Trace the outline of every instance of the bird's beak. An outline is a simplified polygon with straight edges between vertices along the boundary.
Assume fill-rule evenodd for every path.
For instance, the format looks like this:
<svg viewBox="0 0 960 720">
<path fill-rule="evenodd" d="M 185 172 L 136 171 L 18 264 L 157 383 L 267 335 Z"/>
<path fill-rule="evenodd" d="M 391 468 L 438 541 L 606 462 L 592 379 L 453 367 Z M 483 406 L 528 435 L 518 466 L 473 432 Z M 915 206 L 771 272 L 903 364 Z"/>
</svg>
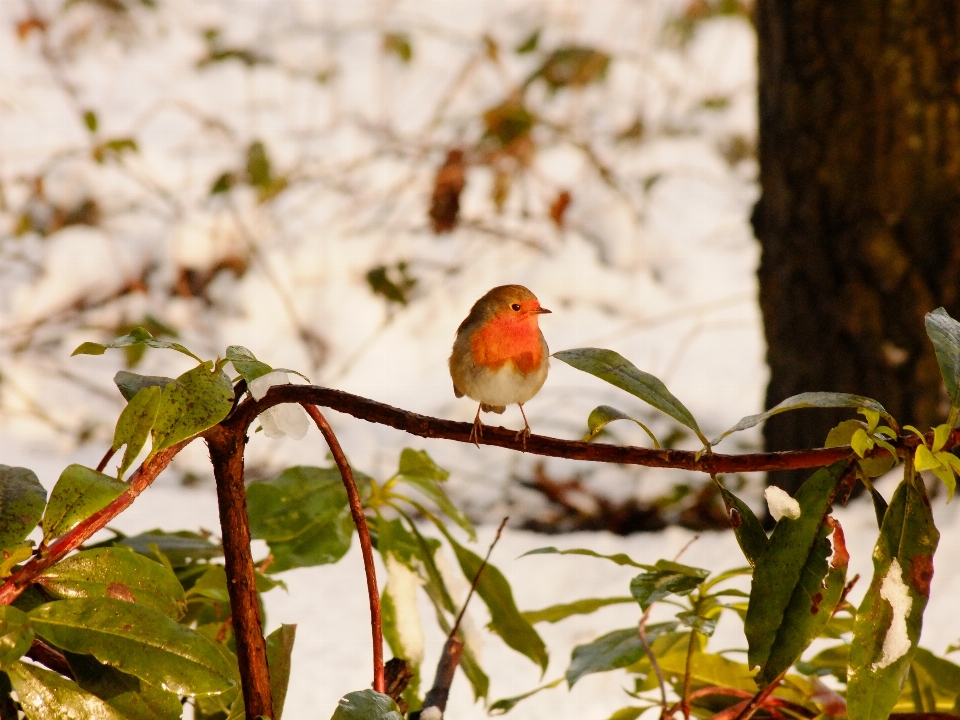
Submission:
<svg viewBox="0 0 960 720">
<path fill-rule="evenodd" d="M 548 309 L 541 307 L 539 307 L 531 311 L 532 313 L 537 314 L 548 314 L 552 313 L 552 311 Z"/>
</svg>

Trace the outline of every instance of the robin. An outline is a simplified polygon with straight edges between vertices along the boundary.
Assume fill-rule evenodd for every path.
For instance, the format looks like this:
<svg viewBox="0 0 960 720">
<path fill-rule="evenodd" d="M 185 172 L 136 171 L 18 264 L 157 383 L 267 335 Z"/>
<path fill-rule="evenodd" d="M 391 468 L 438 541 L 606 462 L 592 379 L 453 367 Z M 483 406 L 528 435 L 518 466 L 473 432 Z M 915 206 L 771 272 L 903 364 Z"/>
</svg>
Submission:
<svg viewBox="0 0 960 720">
<path fill-rule="evenodd" d="M 518 403 L 526 426 L 517 435 L 518 440 L 522 435 L 524 446 L 531 431 L 522 406 L 541 389 L 547 376 L 549 351 L 538 324 L 539 315 L 552 312 L 542 307 L 534 294 L 520 284 L 494 287 L 475 303 L 466 319 L 459 326 L 449 363 L 455 397 L 467 396 L 480 402 L 469 439 L 478 446 L 483 427 L 479 411 L 503 413 L 507 405 Z"/>
</svg>

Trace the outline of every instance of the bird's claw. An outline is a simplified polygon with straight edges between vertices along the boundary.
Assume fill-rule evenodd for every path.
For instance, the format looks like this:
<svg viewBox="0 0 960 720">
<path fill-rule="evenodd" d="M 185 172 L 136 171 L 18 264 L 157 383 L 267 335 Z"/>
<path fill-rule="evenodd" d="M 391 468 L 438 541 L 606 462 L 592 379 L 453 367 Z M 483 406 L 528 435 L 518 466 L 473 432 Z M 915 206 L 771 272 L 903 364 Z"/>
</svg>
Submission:
<svg viewBox="0 0 960 720">
<path fill-rule="evenodd" d="M 526 425 L 525 428 L 517 432 L 515 436 L 515 441 L 522 440 L 522 448 L 525 452 L 527 439 L 531 436 L 531 431 L 529 425 Z"/>
<path fill-rule="evenodd" d="M 478 417 L 474 423 L 469 437 L 469 441 L 476 445 L 479 449 L 479 441 L 482 437 L 482 423 Z"/>
</svg>

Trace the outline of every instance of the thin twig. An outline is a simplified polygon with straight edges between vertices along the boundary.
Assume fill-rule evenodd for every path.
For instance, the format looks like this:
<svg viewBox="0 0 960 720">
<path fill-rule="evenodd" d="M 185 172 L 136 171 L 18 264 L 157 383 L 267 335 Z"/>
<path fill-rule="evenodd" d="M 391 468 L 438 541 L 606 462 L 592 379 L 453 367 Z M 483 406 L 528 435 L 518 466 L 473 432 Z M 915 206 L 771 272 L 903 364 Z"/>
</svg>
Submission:
<svg viewBox="0 0 960 720">
<path fill-rule="evenodd" d="M 657 678 L 661 694 L 661 701 L 662 715 L 666 713 L 667 705 L 666 685 L 662 671 L 653 653 L 646 634 L 646 624 L 653 606 L 652 603 L 643 614 L 638 625 L 638 632 L 641 643 L 650 661 Z"/>
<path fill-rule="evenodd" d="M 312 405 L 304 403 L 303 407 L 313 420 L 323 435 L 328 445 L 339 470 L 348 495 L 350 510 L 357 529 L 363 559 L 367 585 L 371 619 L 371 627 L 373 650 L 373 689 L 381 693 L 385 693 L 385 682 L 383 652 L 383 640 L 381 610 L 371 538 L 362 505 L 352 472 L 340 445 L 332 429 L 318 409 Z"/>
<path fill-rule="evenodd" d="M 749 720 L 756 711 L 773 692 L 783 679 L 787 671 L 785 670 L 768 685 L 759 691 L 744 707 L 736 717 L 735 720 Z"/>
<path fill-rule="evenodd" d="M 498 542 L 505 527 L 510 517 L 505 517 L 501 522 L 484 558 L 473 579 L 471 587 L 461 609 L 451 630 L 447 637 L 451 637 L 457 633 L 469 603 L 478 586 L 482 575 L 488 563 L 490 557 L 495 546 Z"/>
<path fill-rule="evenodd" d="M 106 452 L 100 461 L 96 469 L 97 472 L 103 472 L 106 466 L 115 453 L 114 447 L 110 447 Z"/>
</svg>

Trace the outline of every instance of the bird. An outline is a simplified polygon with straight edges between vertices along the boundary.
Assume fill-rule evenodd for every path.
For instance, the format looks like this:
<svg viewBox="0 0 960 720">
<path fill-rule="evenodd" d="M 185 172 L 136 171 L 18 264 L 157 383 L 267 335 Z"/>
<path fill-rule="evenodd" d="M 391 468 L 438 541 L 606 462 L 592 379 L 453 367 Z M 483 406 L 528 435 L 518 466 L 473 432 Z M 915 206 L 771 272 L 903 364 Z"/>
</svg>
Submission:
<svg viewBox="0 0 960 720">
<path fill-rule="evenodd" d="M 479 447 L 483 424 L 480 419 L 480 411 L 502 414 L 508 405 L 518 404 L 525 423 L 524 429 L 517 433 L 516 439 L 522 438 L 524 450 L 531 430 L 522 406 L 542 388 L 548 374 L 549 350 L 539 326 L 539 315 L 550 313 L 530 290 L 520 285 L 503 285 L 491 289 L 477 301 L 458 328 L 449 362 L 454 393 L 457 398 L 466 396 L 480 403 L 477 412 L 469 440 Z"/>
</svg>

